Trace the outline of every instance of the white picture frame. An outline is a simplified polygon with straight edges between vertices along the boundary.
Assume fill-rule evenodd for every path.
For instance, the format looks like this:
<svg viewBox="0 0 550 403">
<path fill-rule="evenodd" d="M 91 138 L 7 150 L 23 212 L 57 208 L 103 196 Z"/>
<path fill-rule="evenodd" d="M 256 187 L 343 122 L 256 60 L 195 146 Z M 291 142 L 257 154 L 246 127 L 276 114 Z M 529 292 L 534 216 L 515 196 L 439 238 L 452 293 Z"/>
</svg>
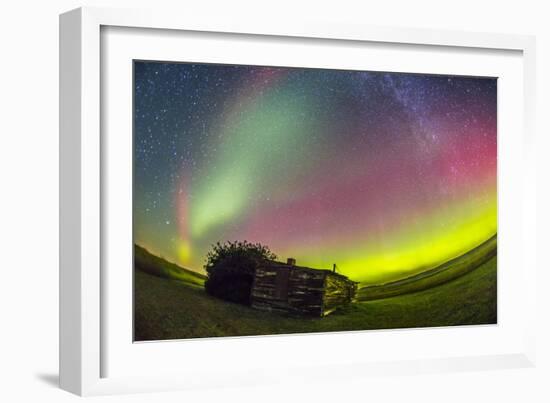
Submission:
<svg viewBox="0 0 550 403">
<path fill-rule="evenodd" d="M 334 51 L 346 44 L 368 44 L 408 46 L 446 50 L 465 50 L 480 55 L 493 52 L 515 52 L 515 58 L 508 73 L 522 84 L 514 89 L 520 92 L 521 113 L 514 123 L 520 133 L 510 133 L 509 148 L 499 147 L 499 156 L 504 155 L 504 162 L 499 164 L 499 235 L 501 227 L 515 229 L 509 232 L 522 246 L 512 253 L 499 256 L 499 272 L 501 260 L 513 260 L 519 268 L 513 269 L 522 282 L 523 312 L 534 312 L 536 280 L 535 244 L 526 235 L 536 233 L 534 159 L 530 158 L 534 149 L 535 41 L 531 36 L 358 26 L 314 21 L 251 21 L 235 19 L 217 20 L 145 10 L 127 10 L 96 8 L 81 8 L 61 15 L 60 20 L 60 384 L 62 388 L 80 395 L 123 393 L 232 385 L 246 385 L 270 382 L 292 382 L 297 378 L 322 379 L 329 377 L 368 376 L 372 374 L 399 374 L 534 366 L 535 360 L 535 318 L 523 315 L 521 322 L 513 319 L 496 328 L 474 329 L 454 328 L 415 332 L 392 331 L 380 332 L 350 332 L 318 338 L 310 335 L 203 340 L 155 343 L 136 348 L 126 336 L 127 323 L 117 320 L 127 314 L 128 294 L 123 292 L 119 309 L 113 305 L 112 284 L 123 284 L 124 277 L 115 278 L 105 271 L 108 247 L 104 232 L 110 216 L 101 210 L 109 201 L 107 146 L 111 152 L 124 151 L 126 142 L 114 143 L 102 136 L 110 130 L 105 94 L 110 91 L 111 82 L 101 75 L 106 74 L 104 57 L 111 57 L 102 34 L 115 26 L 123 36 L 134 35 L 136 29 L 170 33 L 168 40 L 157 36 L 150 40 L 169 49 L 180 33 L 209 34 L 253 37 L 255 41 L 270 40 L 303 40 L 305 47 L 313 41 L 327 41 Z M 466 343 L 465 349 L 445 350 L 445 342 L 436 349 L 409 356 L 398 350 L 391 356 L 376 356 L 372 350 L 368 359 L 358 355 L 351 360 L 318 362 L 307 348 L 313 343 L 344 343 L 351 348 L 360 345 L 367 337 L 370 342 L 387 343 L 389 339 L 432 340 L 483 340 L 476 350 Z M 274 352 L 268 364 L 246 359 L 236 366 L 219 365 L 215 372 L 210 369 L 215 360 L 202 362 L 201 371 L 185 372 L 208 351 L 241 351 L 245 348 L 254 353 L 268 349 Z M 165 364 L 166 371 L 156 376 L 130 368 L 138 355 L 140 360 L 156 360 Z M 284 361 L 277 357 L 280 348 L 304 354 Z M 168 356 L 177 356 L 177 350 L 190 357 L 185 364 L 170 362 Z M 504 342 L 492 350 L 486 349 L 495 334 Z M 501 300 L 499 283 L 499 316 L 507 314 L 508 306 Z M 515 196 L 501 180 L 504 172 L 514 186 Z M 514 215 L 521 212 L 521 220 L 501 221 L 502 217 Z M 111 369 L 107 362 L 129 362 Z M 512 239 L 499 239 L 499 245 L 511 245 Z M 124 323 L 126 330 L 116 328 L 115 323 Z M 115 199 L 128 203 L 128 198 L 123 195 Z M 128 94 L 122 87 L 116 94 Z M 115 39 L 108 46 L 118 46 Z M 410 71 L 416 68 L 412 65 L 404 69 Z M 446 69 L 444 62 L 437 68 Z"/>
</svg>

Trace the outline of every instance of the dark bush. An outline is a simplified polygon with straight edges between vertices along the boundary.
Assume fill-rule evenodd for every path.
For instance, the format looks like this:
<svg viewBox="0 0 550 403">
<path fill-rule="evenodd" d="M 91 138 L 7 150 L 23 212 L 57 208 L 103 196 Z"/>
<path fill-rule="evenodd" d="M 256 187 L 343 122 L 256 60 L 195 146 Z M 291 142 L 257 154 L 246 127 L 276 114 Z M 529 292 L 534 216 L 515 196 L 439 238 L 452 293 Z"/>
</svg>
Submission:
<svg viewBox="0 0 550 403">
<path fill-rule="evenodd" d="M 216 243 L 207 255 L 207 262 L 205 267 L 207 274 L 207 279 L 205 283 L 205 288 L 206 292 L 213 296 L 233 302 L 250 305 L 250 295 L 255 271 L 259 264 L 266 260 L 275 260 L 276 256 L 266 246 L 259 244 L 253 244 L 246 241 L 236 241 L 234 242 Z"/>
</svg>

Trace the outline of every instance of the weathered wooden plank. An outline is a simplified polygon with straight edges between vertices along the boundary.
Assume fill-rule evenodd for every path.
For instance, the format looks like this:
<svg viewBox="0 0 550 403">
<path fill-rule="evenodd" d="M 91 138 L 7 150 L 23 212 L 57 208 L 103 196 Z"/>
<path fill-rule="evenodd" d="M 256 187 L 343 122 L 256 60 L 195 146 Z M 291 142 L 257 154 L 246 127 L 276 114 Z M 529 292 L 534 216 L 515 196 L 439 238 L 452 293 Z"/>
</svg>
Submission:
<svg viewBox="0 0 550 403">
<path fill-rule="evenodd" d="M 350 302 L 355 293 L 354 283 L 342 275 L 325 270 L 320 270 L 279 263 L 274 263 L 257 269 L 251 294 L 251 304 L 254 308 L 269 311 L 314 316 L 326 315 L 338 307 Z"/>
</svg>

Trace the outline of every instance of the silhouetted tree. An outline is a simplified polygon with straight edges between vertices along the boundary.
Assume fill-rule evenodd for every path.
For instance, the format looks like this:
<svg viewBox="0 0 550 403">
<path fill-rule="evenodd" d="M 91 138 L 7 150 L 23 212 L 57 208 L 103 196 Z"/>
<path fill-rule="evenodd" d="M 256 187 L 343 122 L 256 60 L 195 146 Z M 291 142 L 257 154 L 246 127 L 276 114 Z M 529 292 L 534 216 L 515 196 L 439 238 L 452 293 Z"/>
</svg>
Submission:
<svg viewBox="0 0 550 403">
<path fill-rule="evenodd" d="M 212 246 L 212 250 L 207 255 L 207 261 L 205 265 L 205 269 L 207 273 L 207 279 L 205 283 L 205 288 L 206 292 L 213 296 L 233 302 L 250 305 L 250 296 L 255 270 L 264 261 L 277 259 L 276 255 L 271 252 L 268 247 L 258 243 L 254 244 L 246 241 L 230 241 L 223 244 L 219 242 Z"/>
</svg>

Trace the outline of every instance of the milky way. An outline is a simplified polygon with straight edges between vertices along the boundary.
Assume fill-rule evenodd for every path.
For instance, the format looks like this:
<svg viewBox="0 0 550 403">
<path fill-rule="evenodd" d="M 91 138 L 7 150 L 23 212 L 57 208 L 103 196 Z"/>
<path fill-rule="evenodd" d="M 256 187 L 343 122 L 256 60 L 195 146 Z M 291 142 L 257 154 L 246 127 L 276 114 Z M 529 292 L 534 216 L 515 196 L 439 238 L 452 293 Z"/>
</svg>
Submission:
<svg viewBox="0 0 550 403">
<path fill-rule="evenodd" d="M 372 283 L 395 279 L 430 268 L 467 251 L 494 235 L 497 229 L 496 154 L 497 80 L 488 78 L 269 67 L 143 62 L 134 62 L 134 241 L 166 259 L 200 272 L 209 248 L 215 241 L 244 240 L 266 244 L 282 260 L 294 256 L 300 265 L 328 269 L 336 262 L 339 271 L 357 281 Z"/>
</svg>

